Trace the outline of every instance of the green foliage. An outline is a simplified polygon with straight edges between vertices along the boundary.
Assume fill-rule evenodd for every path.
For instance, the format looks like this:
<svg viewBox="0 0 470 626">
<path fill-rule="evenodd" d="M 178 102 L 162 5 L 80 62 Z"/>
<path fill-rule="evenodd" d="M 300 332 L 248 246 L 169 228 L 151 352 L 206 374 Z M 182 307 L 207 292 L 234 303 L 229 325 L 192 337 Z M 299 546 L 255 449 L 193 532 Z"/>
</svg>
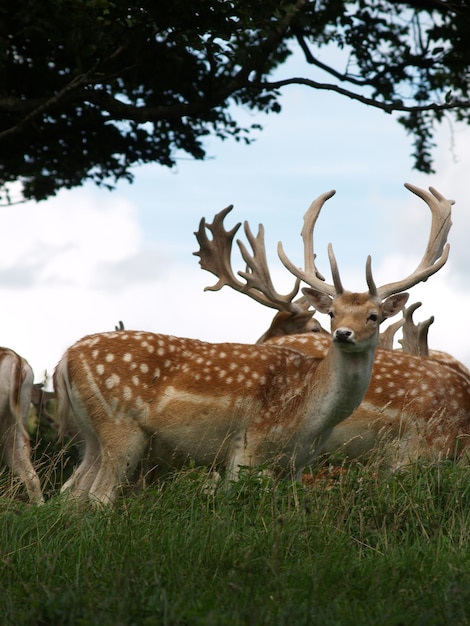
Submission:
<svg viewBox="0 0 470 626">
<path fill-rule="evenodd" d="M 0 605 L 3 623 L 63 625 L 139 624 L 198 625 L 318 625 L 470 624 L 470 553 L 468 532 L 470 511 L 470 469 L 447 464 L 425 465 L 418 464 L 393 475 L 378 475 L 376 468 L 352 467 L 332 484 L 311 487 L 265 481 L 247 473 L 240 482 L 219 489 L 214 495 L 205 492 L 206 473 L 191 468 L 139 494 L 128 494 L 111 510 L 97 510 L 52 496 L 44 507 L 35 508 L 10 499 L 0 500 Z"/>
<path fill-rule="evenodd" d="M 88 180 L 110 187 L 119 179 L 132 180 L 132 166 L 153 161 L 171 167 L 181 151 L 196 159 L 205 158 L 204 141 L 208 134 L 250 142 L 255 125 L 244 129 L 234 118 L 234 104 L 265 113 L 280 111 L 279 91 L 283 85 L 301 82 L 315 89 L 329 89 L 389 112 L 402 111 L 400 121 L 414 138 L 416 168 L 427 172 L 432 170 L 432 137 L 435 123 L 447 111 L 459 120 L 469 120 L 470 12 L 465 3 L 453 2 L 376 0 L 372 2 L 259 0 L 255 2 L 216 0 L 175 0 L 171 2 L 107 0 L 20 0 L 0 6 L 0 188 L 8 198 L 8 182 L 22 181 L 24 198 L 45 199 L 63 188 L 73 188 Z M 289 78 L 277 84 L 269 81 L 273 71 L 285 61 L 296 44 L 304 51 L 306 79 Z M 347 67 L 326 66 L 315 57 L 318 48 L 333 44 L 348 53 Z M 330 77 L 331 83 L 309 79 L 319 71 Z"/>
</svg>

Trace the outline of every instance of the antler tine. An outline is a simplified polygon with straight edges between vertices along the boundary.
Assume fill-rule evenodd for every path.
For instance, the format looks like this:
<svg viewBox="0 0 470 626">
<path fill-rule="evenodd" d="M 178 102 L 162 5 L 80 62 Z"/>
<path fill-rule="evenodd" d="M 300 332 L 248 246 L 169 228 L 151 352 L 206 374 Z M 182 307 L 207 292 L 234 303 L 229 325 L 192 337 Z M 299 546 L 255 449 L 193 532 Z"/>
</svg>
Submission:
<svg viewBox="0 0 470 626">
<path fill-rule="evenodd" d="M 301 236 L 304 242 L 304 264 L 305 272 L 316 275 L 320 280 L 324 281 L 325 279 L 318 271 L 315 265 L 316 254 L 314 253 L 313 234 L 314 228 L 322 207 L 326 200 L 333 196 L 336 191 L 332 190 L 323 194 L 313 201 L 304 216 L 304 223 L 301 232 Z"/>
<path fill-rule="evenodd" d="M 198 231 L 194 233 L 198 242 L 200 247 L 199 251 L 192 254 L 200 257 L 200 264 L 201 268 L 210 272 L 216 276 L 219 280 L 215 285 L 206 287 L 205 291 L 210 290 L 215 291 L 220 289 L 225 285 L 230 286 L 236 290 L 241 291 L 245 290 L 245 284 L 238 280 L 234 274 L 231 267 L 231 252 L 233 243 L 233 239 L 241 224 L 241 221 L 230 230 L 225 230 L 223 223 L 225 217 L 232 209 L 234 205 L 230 205 L 215 215 L 212 224 L 206 223 L 205 218 L 201 218 Z M 206 230 L 212 232 L 213 238 L 209 240 Z"/>
<path fill-rule="evenodd" d="M 451 216 L 451 206 L 456 202 L 453 200 L 448 200 L 434 188 L 430 185 L 429 189 L 431 193 L 407 183 L 405 183 L 405 187 L 423 199 L 428 205 L 432 212 L 432 219 L 431 232 L 425 254 L 418 268 L 426 268 L 427 265 L 435 263 L 442 255 L 444 246 L 450 229 L 452 225 Z"/>
<path fill-rule="evenodd" d="M 450 246 L 447 242 L 448 233 L 452 224 L 451 217 L 451 207 L 455 202 L 446 198 L 433 187 L 429 187 L 430 193 L 405 182 L 405 187 L 424 200 L 432 211 L 432 221 L 429 239 L 423 258 L 413 273 L 403 280 L 381 286 L 376 291 L 378 296 L 382 299 L 405 290 L 419 283 L 425 281 L 445 264 L 448 257 Z M 371 293 L 375 288 L 372 281 L 372 288 L 369 284 Z"/>
<path fill-rule="evenodd" d="M 419 302 L 419 301 L 409 305 L 408 307 L 403 310 L 403 315 L 404 321 L 405 321 L 409 324 L 414 324 L 413 317 L 414 312 L 419 308 L 422 306 L 422 302 Z"/>
<path fill-rule="evenodd" d="M 395 336 L 398 330 L 403 327 L 405 320 L 401 319 L 391 324 L 379 334 L 379 348 L 385 349 L 392 350 Z"/>
<path fill-rule="evenodd" d="M 429 356 L 428 337 L 429 328 L 434 321 L 434 315 L 422 322 L 415 324 L 412 317 L 415 310 L 421 306 L 422 302 L 417 302 L 408 307 L 403 312 L 404 323 L 403 328 L 403 339 L 398 341 L 402 346 L 404 352 L 420 356 Z"/>
<path fill-rule="evenodd" d="M 237 291 L 245 294 L 264 305 L 279 310 L 286 310 L 292 312 L 304 311 L 306 307 L 300 301 L 297 303 L 291 302 L 298 292 L 300 280 L 296 284 L 292 292 L 283 297 L 277 294 L 273 286 L 268 269 L 264 244 L 264 230 L 262 224 L 257 238 L 254 238 L 247 222 L 245 222 L 245 231 L 254 252 L 253 257 L 249 254 L 241 241 L 237 241 L 244 259 L 250 271 L 238 272 L 247 282 L 240 281 L 234 274 L 231 264 L 231 255 L 234 237 L 239 228 L 241 223 L 236 224 L 231 230 L 226 230 L 223 223 L 226 216 L 232 209 L 232 204 L 215 215 L 212 224 L 206 223 L 205 218 L 201 219 L 198 231 L 194 233 L 201 249 L 193 255 L 200 257 L 200 266 L 213 274 L 219 279 L 215 285 L 206 287 L 205 290 L 217 291 L 226 285 Z M 212 240 L 207 237 L 207 230 L 212 234 Z"/>
<path fill-rule="evenodd" d="M 315 264 L 315 257 L 313 241 L 313 231 L 320 212 L 325 202 L 335 194 L 335 189 L 322 194 L 315 200 L 311 204 L 304 217 L 304 225 L 302 229 L 301 234 L 304 244 L 304 261 L 305 269 L 301 270 L 291 262 L 285 253 L 281 241 L 278 245 L 278 255 L 285 267 L 299 279 L 325 294 L 333 296 L 338 292 L 334 285 L 326 283 L 323 276 L 318 271 Z M 330 245 L 329 250 L 330 264 L 335 284 L 341 285 L 335 259 Z"/>
<path fill-rule="evenodd" d="M 291 292 L 285 295 L 281 295 L 275 289 L 271 277 L 267 261 L 264 236 L 264 226 L 259 224 L 257 237 L 254 236 L 247 221 L 244 221 L 244 228 L 245 233 L 252 250 L 254 254 L 250 254 L 242 241 L 236 240 L 243 258 L 247 266 L 246 271 L 239 271 L 238 274 L 245 279 L 250 295 L 253 289 L 265 296 L 264 304 L 280 311 L 300 312 L 304 307 L 299 303 L 297 304 L 293 302 L 293 298 L 297 295 L 300 284 L 300 280 L 296 279 L 294 287 Z"/>
</svg>

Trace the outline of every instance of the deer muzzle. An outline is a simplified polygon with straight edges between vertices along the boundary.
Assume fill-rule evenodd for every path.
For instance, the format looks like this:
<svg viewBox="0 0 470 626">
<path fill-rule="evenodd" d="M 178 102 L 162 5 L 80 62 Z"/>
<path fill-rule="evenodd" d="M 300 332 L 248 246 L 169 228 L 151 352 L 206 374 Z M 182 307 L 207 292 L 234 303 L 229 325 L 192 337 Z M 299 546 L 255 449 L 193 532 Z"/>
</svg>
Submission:
<svg viewBox="0 0 470 626">
<path fill-rule="evenodd" d="M 339 328 L 334 331 L 333 336 L 333 341 L 341 343 L 355 343 L 355 336 L 354 331 L 348 328 Z"/>
</svg>

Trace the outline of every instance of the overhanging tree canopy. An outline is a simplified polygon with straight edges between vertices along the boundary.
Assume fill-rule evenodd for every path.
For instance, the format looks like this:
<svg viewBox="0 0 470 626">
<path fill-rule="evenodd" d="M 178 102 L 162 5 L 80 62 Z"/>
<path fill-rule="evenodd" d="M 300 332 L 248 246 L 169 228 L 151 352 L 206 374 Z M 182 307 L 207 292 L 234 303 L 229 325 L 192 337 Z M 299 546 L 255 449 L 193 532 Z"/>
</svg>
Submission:
<svg viewBox="0 0 470 626">
<path fill-rule="evenodd" d="M 455 120 L 470 122 L 470 10 L 465 0 L 379 0 L 350 2 L 342 0 L 198 0 L 142 0 L 19 0 L 0 5 L 0 192 L 5 200 L 9 182 L 22 181 L 24 198 L 45 199 L 63 188 L 73 188 L 88 180 L 108 187 L 121 178 L 132 180 L 131 166 L 153 161 L 171 167 L 179 150 L 199 160 L 205 157 L 203 138 L 209 134 L 250 141 L 250 128 L 242 128 L 233 117 L 233 104 L 267 113 L 280 111 L 279 94 L 287 84 L 302 84 L 312 89 L 332 90 L 388 112 L 400 112 L 399 121 L 413 137 L 415 165 L 418 170 L 432 172 L 433 126 L 446 114 Z M 300 46 L 306 60 L 303 76 L 273 82 L 271 73 L 290 56 L 294 43 Z M 327 45 L 341 47 L 346 61 L 342 67 L 328 66 L 318 59 L 318 49 Z"/>
</svg>

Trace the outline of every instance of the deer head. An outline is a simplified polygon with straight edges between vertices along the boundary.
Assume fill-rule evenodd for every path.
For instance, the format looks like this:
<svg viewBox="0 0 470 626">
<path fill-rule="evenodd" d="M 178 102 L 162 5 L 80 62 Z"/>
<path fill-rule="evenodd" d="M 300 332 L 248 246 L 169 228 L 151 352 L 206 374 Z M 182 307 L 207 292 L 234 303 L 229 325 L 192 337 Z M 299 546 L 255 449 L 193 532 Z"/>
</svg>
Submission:
<svg viewBox="0 0 470 626">
<path fill-rule="evenodd" d="M 310 285 L 312 289 L 302 289 L 303 293 L 318 311 L 329 314 L 332 319 L 332 327 L 333 341 L 346 341 L 351 339 L 348 328 L 340 326 L 336 320 L 338 307 L 348 306 L 348 302 L 361 300 L 371 305 L 371 314 L 379 324 L 385 319 L 392 316 L 405 305 L 408 296 L 402 292 L 418 283 L 426 280 L 443 266 L 447 260 L 449 251 L 447 237 L 451 224 L 451 207 L 454 201 L 448 200 L 431 186 L 430 193 L 407 183 L 405 187 L 423 199 L 432 211 L 432 225 L 427 247 L 421 261 L 413 273 L 399 281 L 387 284 L 377 288 L 372 275 L 371 264 L 371 256 L 366 259 L 366 280 L 369 290 L 362 294 L 352 294 L 343 289 L 337 264 L 331 244 L 327 247 L 333 281 L 333 284 L 327 284 L 316 268 L 313 240 L 314 227 L 324 202 L 333 196 L 335 191 L 326 192 L 314 201 L 304 217 L 304 226 L 301 233 L 304 243 L 304 270 L 300 269 L 288 259 L 280 242 L 278 248 L 279 257 L 288 270 L 299 279 Z"/>
</svg>

